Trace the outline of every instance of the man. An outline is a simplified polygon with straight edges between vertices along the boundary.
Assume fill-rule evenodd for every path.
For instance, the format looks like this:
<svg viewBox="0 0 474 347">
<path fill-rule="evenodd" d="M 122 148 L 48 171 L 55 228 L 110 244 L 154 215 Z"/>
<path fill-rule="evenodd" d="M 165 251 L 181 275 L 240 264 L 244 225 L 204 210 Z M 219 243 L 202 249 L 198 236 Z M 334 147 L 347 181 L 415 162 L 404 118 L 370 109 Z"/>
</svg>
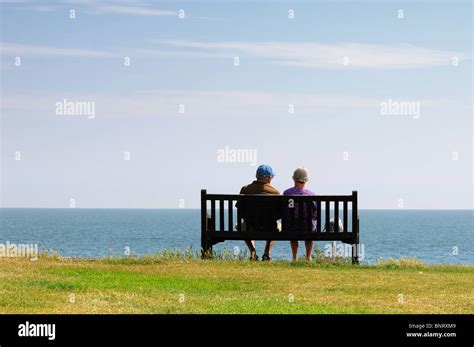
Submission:
<svg viewBox="0 0 474 347">
<path fill-rule="evenodd" d="M 248 202 L 244 203 L 237 203 L 237 208 L 241 209 L 241 214 L 244 220 L 246 230 L 263 230 L 263 225 L 276 228 L 276 221 L 280 217 L 277 215 L 269 216 L 270 220 L 263 220 L 258 215 L 259 210 L 266 208 L 262 203 L 257 206 Z M 241 188 L 240 194 L 269 194 L 280 195 L 279 191 L 270 185 L 271 182 L 275 174 L 272 168 L 268 165 L 260 165 L 256 172 L 256 180 L 252 182 L 252 183 Z M 255 248 L 255 244 L 253 240 L 245 240 L 251 255 L 250 260 L 258 260 L 258 256 Z M 270 255 L 271 249 L 274 241 L 267 240 L 262 261 L 267 261 L 271 260 Z"/>
<path fill-rule="evenodd" d="M 299 167 L 293 172 L 294 187 L 288 189 L 284 191 L 283 195 L 315 195 L 311 190 L 305 189 L 305 185 L 308 180 L 308 171 L 303 167 Z M 304 219 L 310 212 L 312 215 L 312 231 L 316 231 L 316 225 L 317 221 L 316 216 L 316 204 L 314 201 L 312 211 L 303 211 Z M 311 262 L 312 259 L 313 240 L 309 240 L 305 241 L 306 251 L 306 259 Z M 291 245 L 293 261 L 297 260 L 297 252 L 299 244 L 297 240 L 291 241 Z M 295 204 L 294 209 L 294 222 L 297 223 L 300 215 L 299 212 L 299 208 L 298 204 Z M 307 224 L 303 223 L 303 227 Z"/>
</svg>

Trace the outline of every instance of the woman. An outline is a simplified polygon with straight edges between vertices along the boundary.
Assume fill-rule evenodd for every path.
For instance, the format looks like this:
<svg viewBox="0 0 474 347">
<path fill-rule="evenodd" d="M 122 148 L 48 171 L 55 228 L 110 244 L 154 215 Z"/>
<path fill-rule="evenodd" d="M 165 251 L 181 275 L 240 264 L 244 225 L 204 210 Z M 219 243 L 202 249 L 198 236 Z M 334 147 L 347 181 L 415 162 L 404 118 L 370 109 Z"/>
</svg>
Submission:
<svg viewBox="0 0 474 347">
<path fill-rule="evenodd" d="M 308 180 L 308 171 L 303 167 L 298 167 L 293 174 L 294 186 L 284 191 L 283 195 L 289 196 L 290 195 L 315 195 L 313 192 L 305 188 L 305 185 Z M 312 259 L 313 240 L 305 241 L 306 253 L 306 260 L 311 261 Z M 298 240 L 292 240 L 291 245 L 293 261 L 297 260 L 297 252 L 299 244 Z M 316 203 L 314 203 L 313 211 L 309 211 L 312 213 L 312 231 L 316 231 Z M 293 221 L 297 224 L 300 214 L 298 208 L 300 207 L 295 204 L 294 213 L 295 213 Z M 304 211 L 303 215 L 306 218 L 308 211 Z"/>
</svg>

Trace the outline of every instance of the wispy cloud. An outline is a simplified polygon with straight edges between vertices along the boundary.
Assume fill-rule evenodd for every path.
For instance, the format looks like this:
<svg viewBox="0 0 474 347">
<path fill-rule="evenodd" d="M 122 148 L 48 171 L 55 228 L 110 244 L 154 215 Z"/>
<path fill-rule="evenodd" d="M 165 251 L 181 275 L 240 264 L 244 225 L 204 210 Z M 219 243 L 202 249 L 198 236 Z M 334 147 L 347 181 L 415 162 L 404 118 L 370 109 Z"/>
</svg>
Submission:
<svg viewBox="0 0 474 347">
<path fill-rule="evenodd" d="M 357 110 L 362 110 L 375 116 L 380 116 L 380 103 L 385 100 L 377 97 L 350 95 L 332 95 L 301 93 L 267 92 L 261 91 L 252 92 L 239 90 L 233 91 L 164 90 L 144 90 L 124 95 L 98 94 L 82 94 L 59 92 L 42 92 L 28 91 L 8 92 L 3 95 L 2 109 L 7 112 L 21 112 L 26 116 L 33 117 L 45 112 L 54 115 L 55 103 L 64 99 L 95 102 L 98 117 L 163 117 L 184 116 L 178 112 L 180 105 L 184 105 L 184 115 L 193 117 L 198 116 L 227 117 L 272 117 L 289 115 L 289 104 L 293 105 L 295 115 L 316 117 L 320 115 L 337 114 L 350 114 Z M 444 108 L 450 110 L 466 106 L 458 101 L 452 100 L 418 99 L 424 109 L 440 110 Z"/>
<path fill-rule="evenodd" d="M 22 6 L 16 7 L 16 9 L 21 10 L 28 10 L 40 12 L 52 12 L 58 9 L 58 7 L 57 6 L 47 5 L 31 5 L 31 4 L 27 6 Z"/>
<path fill-rule="evenodd" d="M 221 52 L 223 53 L 200 51 L 177 50 L 173 50 L 146 48 L 148 49 L 137 49 L 134 51 L 138 54 L 145 56 L 153 56 L 165 58 L 203 58 L 214 59 L 219 58 L 226 59 L 230 59 L 235 56 L 230 52 Z"/>
<path fill-rule="evenodd" d="M 26 11 L 44 12 L 63 11 L 68 10 L 72 7 L 83 10 L 87 14 L 99 15 L 103 14 L 141 16 L 147 16 L 151 17 L 156 16 L 163 16 L 178 17 L 180 13 L 177 9 L 174 10 L 158 8 L 152 5 L 140 3 L 137 1 L 124 1 L 115 3 L 103 3 L 90 1 L 72 0 L 65 0 L 53 4 L 41 5 L 32 4 L 30 0 L 13 2 L 0 0 L 0 3 L 13 4 L 18 5 L 14 9 Z M 188 19 L 209 20 L 222 20 L 222 18 L 203 16 L 195 16 L 186 12 L 184 16 Z"/>
<path fill-rule="evenodd" d="M 73 48 L 64 48 L 45 46 L 28 45 L 13 43 L 2 43 L 0 46 L 0 54 L 6 56 L 31 56 L 74 57 L 109 57 L 114 55 L 109 52 L 98 50 L 79 49 Z"/>
<path fill-rule="evenodd" d="M 139 6 L 127 6 L 107 5 L 102 6 L 97 6 L 96 8 L 97 12 L 121 14 L 126 14 L 144 16 L 178 16 L 178 11 L 161 10 L 156 8 Z"/>
<path fill-rule="evenodd" d="M 243 65 L 246 59 L 256 59 L 266 63 L 287 66 L 327 69 L 346 69 L 350 68 L 371 69 L 403 69 L 426 68 L 440 66 L 450 66 L 456 56 L 458 63 L 473 58 L 464 52 L 435 50 L 405 45 L 396 46 L 357 44 L 328 44 L 306 43 L 270 42 L 255 43 L 247 42 L 200 42 L 181 40 L 161 40 L 152 42 L 160 44 L 157 48 L 132 49 L 136 54 L 158 56 L 169 58 L 176 57 L 194 59 L 230 59 L 235 56 L 239 56 Z M 15 43 L 3 43 L 0 47 L 0 54 L 5 56 L 96 57 L 116 57 L 123 56 L 120 52 L 130 52 L 130 49 L 112 50 L 97 50 L 30 45 Z"/>
<path fill-rule="evenodd" d="M 18 2 L 15 8 L 19 10 L 42 12 L 50 12 L 60 10 L 70 9 L 71 6 L 82 9 L 87 13 L 98 14 L 114 14 L 125 15 L 148 16 L 178 16 L 179 12 L 176 10 L 166 10 L 152 6 L 139 4 L 134 2 L 123 2 L 114 4 L 112 3 L 102 3 L 104 4 L 88 1 L 64 1 L 53 4 L 39 5 L 28 2 Z"/>
<path fill-rule="evenodd" d="M 328 44 L 309 42 L 280 42 L 276 41 L 260 42 L 245 42 L 231 41 L 213 42 L 178 40 L 159 40 L 154 42 L 165 47 L 174 47 L 188 50 L 184 52 L 179 52 L 180 55 L 188 54 L 193 57 L 198 52 L 210 55 L 214 54 L 217 59 L 227 55 L 238 56 L 243 59 L 259 59 L 278 65 L 314 68 L 325 68 L 336 69 L 351 68 L 374 69 L 394 69 L 425 68 L 451 65 L 454 57 L 460 61 L 470 59 L 469 55 L 463 52 L 430 49 L 406 44 L 398 45 L 365 44 L 357 43 L 342 43 Z"/>
</svg>

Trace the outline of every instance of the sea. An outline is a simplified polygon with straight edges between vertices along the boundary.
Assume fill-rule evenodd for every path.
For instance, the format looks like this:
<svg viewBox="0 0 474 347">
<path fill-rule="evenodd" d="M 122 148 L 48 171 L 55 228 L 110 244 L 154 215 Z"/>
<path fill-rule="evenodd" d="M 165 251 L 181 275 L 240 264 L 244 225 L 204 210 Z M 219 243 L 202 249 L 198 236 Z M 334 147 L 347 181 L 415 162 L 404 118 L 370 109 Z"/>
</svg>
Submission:
<svg viewBox="0 0 474 347">
<path fill-rule="evenodd" d="M 192 209 L 84 209 L 0 208 L 0 244 L 37 244 L 40 251 L 45 250 L 57 252 L 62 256 L 96 258 L 153 255 L 160 251 L 171 250 L 185 251 L 191 249 L 198 252 L 200 245 L 200 211 Z M 385 258 L 416 258 L 429 264 L 474 264 L 474 210 L 367 210 L 359 209 L 361 246 L 359 250 L 362 262 L 373 263 Z M 316 242 L 315 246 L 324 254 L 346 256 L 347 247 L 329 242 Z M 277 241 L 271 253 L 273 259 L 292 259 L 289 241 Z M 223 251 L 227 250 L 233 254 L 244 254 L 246 247 L 243 241 L 228 241 L 215 245 L 214 249 Z M 265 241 L 257 241 L 257 249 L 260 256 L 263 252 Z M 304 244 L 300 242 L 299 256 L 304 256 Z"/>
</svg>

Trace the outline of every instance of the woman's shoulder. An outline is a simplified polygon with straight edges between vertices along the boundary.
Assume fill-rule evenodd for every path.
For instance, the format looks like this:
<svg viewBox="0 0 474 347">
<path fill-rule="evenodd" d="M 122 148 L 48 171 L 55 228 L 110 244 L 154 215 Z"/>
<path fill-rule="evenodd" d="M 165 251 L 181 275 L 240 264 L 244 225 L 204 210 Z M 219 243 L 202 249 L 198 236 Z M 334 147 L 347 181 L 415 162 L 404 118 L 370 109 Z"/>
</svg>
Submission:
<svg viewBox="0 0 474 347">
<path fill-rule="evenodd" d="M 307 188 L 302 189 L 294 188 L 296 187 L 293 187 L 286 189 L 283 194 L 284 195 L 316 195 L 315 193 L 310 190 L 306 189 Z"/>
</svg>

